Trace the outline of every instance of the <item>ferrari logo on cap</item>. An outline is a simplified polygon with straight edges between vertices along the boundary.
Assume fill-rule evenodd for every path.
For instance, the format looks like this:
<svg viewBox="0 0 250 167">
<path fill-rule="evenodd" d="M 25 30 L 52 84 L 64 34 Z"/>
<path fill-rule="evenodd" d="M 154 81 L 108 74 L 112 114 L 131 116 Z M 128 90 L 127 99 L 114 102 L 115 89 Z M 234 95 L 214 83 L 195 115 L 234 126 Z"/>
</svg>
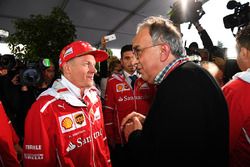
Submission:
<svg viewBox="0 0 250 167">
<path fill-rule="evenodd" d="M 67 49 L 63 55 L 64 55 L 64 58 L 70 54 L 74 53 L 73 52 L 73 48 L 71 47 L 68 49 Z"/>
</svg>

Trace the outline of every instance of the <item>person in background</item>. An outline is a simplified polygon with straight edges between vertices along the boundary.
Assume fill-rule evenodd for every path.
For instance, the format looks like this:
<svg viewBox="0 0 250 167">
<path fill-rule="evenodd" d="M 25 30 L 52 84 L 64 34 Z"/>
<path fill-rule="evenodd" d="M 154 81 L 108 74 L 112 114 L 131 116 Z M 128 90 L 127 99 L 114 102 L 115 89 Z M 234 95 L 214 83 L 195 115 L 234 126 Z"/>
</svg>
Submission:
<svg viewBox="0 0 250 167">
<path fill-rule="evenodd" d="M 231 80 L 233 75 L 240 71 L 239 67 L 238 67 L 235 59 L 228 59 L 226 53 L 227 48 L 221 48 L 217 46 L 214 46 L 212 41 L 209 35 L 206 30 L 202 27 L 199 21 L 195 21 L 194 24 L 199 34 L 203 44 L 204 48 L 203 50 L 199 49 L 199 51 L 201 54 L 202 60 L 204 60 L 204 57 L 208 57 L 209 58 L 205 60 L 214 62 L 220 69 L 222 73 L 223 71 L 223 80 L 224 84 Z M 209 52 L 204 52 L 206 50 Z M 210 56 L 205 56 L 208 55 Z"/>
<path fill-rule="evenodd" d="M 230 127 L 230 167 L 250 167 L 250 102 L 249 104 L 250 98 L 250 25 L 237 33 L 236 38 L 236 46 L 238 53 L 237 58 L 237 62 L 242 72 L 236 73 L 231 81 L 230 81 L 224 86 L 222 88 L 228 104 L 229 109 Z"/>
<path fill-rule="evenodd" d="M 188 51 L 187 54 L 189 55 L 195 53 L 197 53 L 199 48 L 198 43 L 197 42 L 194 42 L 190 43 L 190 44 L 187 51 Z M 190 53 L 191 54 L 188 53 L 189 51 Z M 199 53 L 198 52 L 198 54 L 199 54 Z"/>
<path fill-rule="evenodd" d="M 176 167 L 190 166 L 195 167 L 224 167 L 228 166 L 229 125 L 227 105 L 221 89 L 212 76 L 204 69 L 195 63 L 188 61 L 184 49 L 180 32 L 176 28 L 171 21 L 160 16 L 150 16 L 138 25 L 137 32 L 133 40 L 133 49 L 134 53 L 138 59 L 138 69 L 142 76 L 142 78 L 152 84 L 157 85 L 157 91 L 152 105 L 146 117 L 139 113 L 135 112 L 130 113 L 122 120 L 121 124 L 127 144 L 127 148 L 133 157 L 133 166 L 159 166 L 171 164 Z"/>
<path fill-rule="evenodd" d="M 109 58 L 106 52 L 93 48 L 88 42 L 80 41 L 75 41 L 64 47 L 60 53 L 59 66 L 62 73 L 61 78 L 54 81 L 52 87 L 41 93 L 28 112 L 25 122 L 25 133 L 23 149 L 24 155 L 24 166 L 27 167 L 33 166 L 40 167 L 70 166 L 85 167 L 96 167 L 98 166 L 107 167 L 111 166 L 109 150 L 104 126 L 101 101 L 98 94 L 98 90 L 94 86 L 94 75 L 97 71 L 95 68 L 96 62 L 100 62 Z"/>
<path fill-rule="evenodd" d="M 4 107 L 6 113 L 8 117 L 11 121 L 14 128 L 16 130 L 18 126 L 17 121 L 17 115 L 19 112 L 20 108 L 22 104 L 20 100 L 20 87 L 13 84 L 12 81 L 11 81 L 16 72 L 12 71 L 15 67 L 16 61 L 14 55 L 10 54 L 4 54 L 6 55 L 2 55 L 0 63 L 0 99 Z M 17 129 L 17 133 L 19 134 L 18 131 Z"/>
<path fill-rule="evenodd" d="M 39 86 L 38 84 L 38 89 L 46 89 L 52 85 L 54 80 L 55 80 L 55 68 L 54 64 L 52 60 L 47 58 L 43 58 L 41 63 L 42 63 L 41 67 L 42 71 L 42 82 Z"/>
<path fill-rule="evenodd" d="M 24 128 L 25 118 L 29 109 L 34 102 L 35 102 L 37 97 L 44 91 L 50 87 L 55 79 L 55 68 L 54 64 L 51 60 L 47 58 L 43 58 L 36 63 L 39 68 L 34 68 L 40 75 L 40 81 L 34 80 L 34 85 L 26 85 L 23 83 L 19 81 L 21 81 L 20 77 L 24 79 L 26 77 L 22 74 L 24 73 L 19 73 L 12 79 L 12 83 L 17 86 L 21 87 L 21 91 L 20 100 L 21 106 L 19 107 L 19 111 L 17 114 L 17 119 L 16 117 L 18 134 L 19 135 L 21 140 L 21 144 L 23 144 L 24 132 Z M 29 68 L 24 69 L 30 72 L 28 73 L 31 75 L 33 71 L 29 70 Z M 25 79 L 28 80 L 28 77 Z"/>
<path fill-rule="evenodd" d="M 203 49 L 199 48 L 199 47 L 197 42 L 191 42 L 188 48 L 186 48 L 187 54 L 189 56 L 193 55 L 197 55 L 200 56 L 202 61 L 211 61 L 211 59 L 210 52 L 213 46 L 213 43 L 209 35 L 206 30 L 202 27 L 198 20 L 196 21 L 193 22 L 193 23 L 196 28 L 201 39 L 202 43 L 204 47 Z"/>
<path fill-rule="evenodd" d="M 210 55 L 211 61 L 215 63 L 220 69 L 223 73 L 225 70 L 225 65 L 227 60 L 226 51 L 226 50 L 217 46 L 213 46 L 211 50 L 210 51 Z"/>
<path fill-rule="evenodd" d="M 129 156 L 124 148 L 125 141 L 122 134 L 120 127 L 122 119 L 128 114 L 134 111 L 146 115 L 148 111 L 155 93 L 155 89 L 153 85 L 149 84 L 143 80 L 137 72 L 137 61 L 135 56 L 132 51 L 132 45 L 124 45 L 121 49 L 121 57 L 122 73 L 113 73 L 107 82 L 106 93 L 104 101 L 104 114 L 105 126 L 111 152 L 112 165 L 115 167 L 118 166 L 118 167 L 127 166 L 131 164 L 127 164 Z"/>
<path fill-rule="evenodd" d="M 19 139 L 11 123 L 6 114 L 3 106 L 1 100 L 0 103 L 0 120 L 1 124 L 0 129 L 0 167 L 20 167 L 21 165 L 18 159 L 17 151 L 16 149 L 17 147 L 21 148 L 20 146 L 16 146 L 14 145 L 18 145 Z M 19 154 L 22 154 L 22 149 L 19 149 Z"/>
<path fill-rule="evenodd" d="M 225 62 L 224 77 L 224 83 L 225 83 L 229 82 L 236 73 L 241 72 L 241 69 L 240 69 L 236 59 L 227 59 L 226 64 Z"/>
<path fill-rule="evenodd" d="M 122 71 L 122 67 L 121 62 L 118 58 L 114 57 L 113 60 L 110 61 L 109 66 L 109 72 L 110 74 L 108 75 L 112 75 L 114 72 L 114 74 L 118 74 Z"/>
<path fill-rule="evenodd" d="M 200 62 L 201 67 L 205 68 L 216 80 L 220 87 L 221 87 L 225 84 L 224 83 L 223 73 L 219 68 L 214 62 L 206 61 L 201 61 L 201 64 Z"/>
<path fill-rule="evenodd" d="M 21 149 L 23 138 L 20 128 L 20 127 L 24 125 L 20 125 L 18 121 L 19 117 L 19 114 L 22 113 L 23 99 L 21 95 L 22 91 L 21 93 L 20 85 L 17 85 L 12 82 L 13 79 L 17 74 L 19 72 L 17 68 L 18 68 L 16 63 L 15 56 L 11 54 L 6 54 L 1 57 L 0 64 L 0 98 L 1 104 L 4 108 L 4 110 L 8 118 L 11 123 L 11 125 L 14 129 L 15 132 L 13 136 L 17 136 L 15 138 L 17 139 L 15 143 L 16 147 L 16 151 L 18 152 L 18 158 L 21 158 L 22 153 L 22 149 Z"/>
<path fill-rule="evenodd" d="M 108 53 L 109 57 L 108 59 L 101 62 L 100 62 L 99 66 L 100 64 L 99 70 L 100 68 L 99 75 L 100 76 L 96 77 L 98 81 L 97 83 L 96 81 L 97 86 L 99 84 L 100 89 L 102 92 L 101 87 L 104 87 L 102 86 L 104 85 L 101 86 L 101 83 L 100 83 L 103 77 L 104 79 L 108 77 L 109 73 L 109 71 L 108 67 L 109 61 L 112 57 L 113 53 L 111 49 L 107 48 L 107 44 L 108 42 L 105 38 L 105 36 L 102 36 L 101 41 L 100 51 L 101 50 L 106 51 Z M 100 95 L 103 97 L 105 94 Z"/>
<path fill-rule="evenodd" d="M 213 45 L 214 47 L 212 40 L 207 32 L 201 25 L 199 21 L 198 20 L 193 23 L 196 28 L 201 39 L 203 45 L 206 50 L 207 50 L 210 54 L 211 50 L 213 50 Z M 213 60 L 211 59 L 213 58 L 209 56 L 209 61 Z"/>
<path fill-rule="evenodd" d="M 114 56 L 113 55 L 111 59 L 111 57 L 109 58 L 110 60 L 108 64 L 108 73 L 107 77 L 103 78 L 102 77 L 100 82 L 101 96 L 104 101 L 105 96 L 107 81 L 109 77 L 111 77 L 112 74 L 117 74 L 121 72 L 122 68 L 120 60 L 116 57 Z"/>
</svg>

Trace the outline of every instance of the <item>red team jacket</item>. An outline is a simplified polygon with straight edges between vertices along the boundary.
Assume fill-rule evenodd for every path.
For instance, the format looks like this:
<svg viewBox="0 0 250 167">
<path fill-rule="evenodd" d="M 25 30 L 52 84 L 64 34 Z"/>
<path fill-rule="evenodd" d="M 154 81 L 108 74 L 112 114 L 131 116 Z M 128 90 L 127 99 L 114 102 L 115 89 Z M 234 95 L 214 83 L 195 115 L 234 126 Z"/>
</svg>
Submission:
<svg viewBox="0 0 250 167">
<path fill-rule="evenodd" d="M 0 120 L 1 124 L 0 129 L 0 167 L 16 167 L 20 166 L 19 162 L 17 158 L 17 154 L 14 147 L 14 144 L 18 144 L 19 140 L 19 138 L 16 133 L 11 124 L 7 116 L 3 107 L 2 103 L 0 101 Z"/>
<path fill-rule="evenodd" d="M 29 111 L 25 121 L 25 136 L 23 149 L 24 153 L 24 166 L 35 167 L 54 167 L 58 166 L 81 167 L 110 167 L 111 165 L 109 152 L 103 120 L 102 107 L 100 99 L 97 94 L 97 89 L 90 89 L 86 91 L 82 100 L 80 100 L 75 96 L 65 87 L 61 84 L 60 80 L 56 80 L 50 89 L 42 93 L 36 102 L 34 103 Z"/>
<path fill-rule="evenodd" d="M 230 167 L 250 167 L 250 68 L 246 71 L 235 74 L 232 80 L 222 87 L 222 89 L 227 101 L 229 110 L 230 126 Z"/>
<path fill-rule="evenodd" d="M 123 144 L 123 140 L 122 133 L 120 129 L 120 124 L 122 120 L 125 116 L 133 111 L 139 112 L 144 115 L 146 115 L 150 107 L 153 98 L 155 93 L 155 89 L 154 85 L 149 84 L 141 78 L 138 78 L 135 83 L 134 90 L 132 89 L 130 85 L 126 80 L 123 74 L 114 74 L 108 79 L 107 84 L 104 105 L 104 118 L 106 131 L 109 141 L 113 144 Z"/>
</svg>

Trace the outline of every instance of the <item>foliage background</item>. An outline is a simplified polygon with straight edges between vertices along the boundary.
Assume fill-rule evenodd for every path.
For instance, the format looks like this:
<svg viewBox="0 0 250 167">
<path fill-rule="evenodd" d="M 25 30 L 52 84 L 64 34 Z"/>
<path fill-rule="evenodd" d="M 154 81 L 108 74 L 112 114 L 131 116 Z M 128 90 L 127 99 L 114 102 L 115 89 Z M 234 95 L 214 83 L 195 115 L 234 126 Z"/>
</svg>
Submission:
<svg viewBox="0 0 250 167">
<path fill-rule="evenodd" d="M 57 68 L 60 51 L 61 51 L 63 47 L 75 40 L 76 36 L 75 34 L 76 30 L 72 22 L 64 11 L 60 7 L 55 7 L 52 11 L 49 16 L 41 15 L 31 15 L 29 19 L 16 19 L 14 23 L 16 31 L 7 38 L 6 40 L 9 44 L 12 53 L 16 55 L 19 60 L 25 61 L 29 60 L 30 61 L 37 61 L 43 58 L 50 58 L 54 63 Z M 22 47 L 18 44 L 21 44 L 25 47 Z"/>
</svg>

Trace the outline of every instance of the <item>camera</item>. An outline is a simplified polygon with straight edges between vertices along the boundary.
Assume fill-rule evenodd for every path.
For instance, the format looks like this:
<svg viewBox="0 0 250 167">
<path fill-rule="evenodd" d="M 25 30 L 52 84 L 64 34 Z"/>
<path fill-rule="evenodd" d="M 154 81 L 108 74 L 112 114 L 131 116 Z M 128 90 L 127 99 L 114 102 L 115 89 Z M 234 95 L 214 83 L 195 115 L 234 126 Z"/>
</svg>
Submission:
<svg viewBox="0 0 250 167">
<path fill-rule="evenodd" d="M 10 70 L 14 68 L 16 64 L 16 61 L 14 55 L 10 54 L 5 54 L 1 56 L 0 57 L 0 68 L 2 69 L 6 69 Z"/>
<path fill-rule="evenodd" d="M 26 63 L 26 67 L 24 69 L 20 70 L 20 81 L 21 85 L 32 86 L 36 86 L 41 83 L 43 82 L 43 70 L 50 67 L 50 60 L 48 59 L 41 59 L 40 61 L 36 62 L 28 62 Z"/>
<path fill-rule="evenodd" d="M 234 9 L 234 13 L 226 16 L 223 19 L 224 24 L 225 28 L 230 28 L 232 29 L 236 27 L 240 28 L 248 25 L 250 21 L 250 13 L 249 2 L 242 4 L 233 0 L 232 0 L 227 3 L 227 8 L 230 9 Z"/>
<path fill-rule="evenodd" d="M 176 1 L 171 8 L 173 8 L 172 9 L 170 13 L 170 20 L 172 21 L 176 24 L 181 24 L 186 22 L 190 22 L 192 23 L 199 20 L 205 13 L 203 10 L 202 5 L 204 4 L 200 1 L 194 0 L 188 0 L 186 8 L 188 12 L 184 12 L 183 9 L 183 3 L 180 1 Z"/>
<path fill-rule="evenodd" d="M 40 83 L 42 82 L 42 73 L 40 69 L 38 68 L 37 67 L 36 63 L 32 62 L 30 62 L 26 64 L 26 68 L 21 70 L 20 71 L 20 84 L 22 85 L 31 86 L 35 86 Z"/>
</svg>

